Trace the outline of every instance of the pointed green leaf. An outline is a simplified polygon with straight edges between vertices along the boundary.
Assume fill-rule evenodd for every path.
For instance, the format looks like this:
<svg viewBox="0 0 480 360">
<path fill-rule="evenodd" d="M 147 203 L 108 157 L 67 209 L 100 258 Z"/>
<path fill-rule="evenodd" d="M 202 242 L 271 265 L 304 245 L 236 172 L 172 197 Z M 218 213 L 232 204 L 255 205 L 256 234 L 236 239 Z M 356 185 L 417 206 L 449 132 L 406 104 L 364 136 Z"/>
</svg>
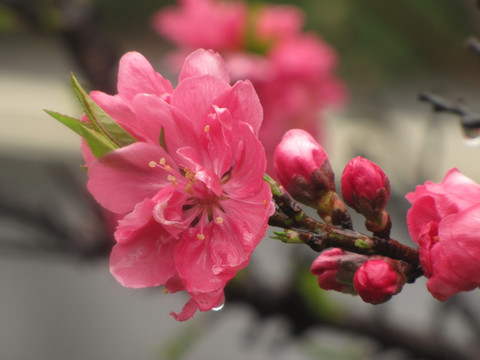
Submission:
<svg viewBox="0 0 480 360">
<path fill-rule="evenodd" d="M 83 108 L 86 114 L 98 132 L 104 135 L 113 143 L 120 147 L 126 146 L 136 142 L 136 139 L 131 135 L 117 123 L 95 103 L 81 86 L 73 74 L 71 74 L 71 81 L 73 89 Z"/>
<path fill-rule="evenodd" d="M 88 127 L 80 127 L 80 131 L 82 134 L 82 136 L 86 141 L 89 147 L 96 158 L 98 158 L 107 153 L 118 148 L 119 147 L 109 141 L 109 139 L 95 130 Z"/>
<path fill-rule="evenodd" d="M 81 121 L 78 119 L 49 110 L 44 110 L 45 112 L 78 134 L 78 135 L 83 136 L 83 133 L 81 129 L 83 127 L 88 127 L 92 129 L 93 129 L 92 125 Z"/>
</svg>

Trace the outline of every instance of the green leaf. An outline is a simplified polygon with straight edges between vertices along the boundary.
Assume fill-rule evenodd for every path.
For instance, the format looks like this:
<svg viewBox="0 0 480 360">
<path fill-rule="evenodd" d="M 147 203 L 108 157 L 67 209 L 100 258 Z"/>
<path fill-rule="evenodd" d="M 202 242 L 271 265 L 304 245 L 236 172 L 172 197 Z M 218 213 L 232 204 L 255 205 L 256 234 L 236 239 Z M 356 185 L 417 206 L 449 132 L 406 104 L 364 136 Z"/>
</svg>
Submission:
<svg viewBox="0 0 480 360">
<path fill-rule="evenodd" d="M 102 134 L 101 134 L 95 130 L 88 127 L 80 127 L 81 136 L 85 139 L 94 156 L 98 158 L 107 153 L 118 148 L 118 147 Z"/>
<path fill-rule="evenodd" d="M 94 127 L 90 124 L 83 122 L 78 119 L 49 110 L 44 110 L 45 112 L 78 134 L 78 135 L 83 136 L 82 127 L 86 127 L 92 129 Z"/>
<path fill-rule="evenodd" d="M 118 147 L 126 146 L 136 142 L 136 139 L 131 135 L 117 123 L 95 103 L 81 86 L 78 81 L 72 73 L 71 78 L 72 87 L 84 110 L 87 116 L 92 123 L 98 133 L 107 138 Z"/>
</svg>

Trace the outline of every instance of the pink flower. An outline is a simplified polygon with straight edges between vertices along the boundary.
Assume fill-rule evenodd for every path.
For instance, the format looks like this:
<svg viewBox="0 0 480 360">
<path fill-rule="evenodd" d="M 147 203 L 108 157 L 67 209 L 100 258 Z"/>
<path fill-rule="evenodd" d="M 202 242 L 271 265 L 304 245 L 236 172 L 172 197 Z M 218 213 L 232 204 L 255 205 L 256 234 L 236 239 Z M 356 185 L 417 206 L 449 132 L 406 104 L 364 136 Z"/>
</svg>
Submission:
<svg viewBox="0 0 480 360">
<path fill-rule="evenodd" d="M 378 213 L 384 210 L 390 198 L 391 192 L 389 179 L 379 166 L 367 159 L 358 156 L 350 161 L 344 169 L 341 179 L 342 194 L 345 202 L 354 209 L 368 218 L 374 217 Z"/>
<path fill-rule="evenodd" d="M 373 304 L 379 304 L 388 300 L 394 295 L 400 292 L 405 282 L 405 277 L 402 273 L 395 269 L 395 261 L 387 258 L 369 260 L 362 264 L 355 273 L 353 281 L 354 289 L 365 302 Z"/>
<path fill-rule="evenodd" d="M 153 18 L 152 24 L 154 29 L 171 41 L 176 44 L 191 50 L 198 48 L 211 48 L 217 50 L 230 50 L 240 48 L 243 44 L 243 35 L 246 29 L 247 21 L 247 10 L 245 5 L 241 2 L 226 2 L 214 0 L 179 0 L 180 6 L 176 8 L 170 7 L 156 13 Z"/>
<path fill-rule="evenodd" d="M 181 52 L 196 47 L 212 48 L 217 51 L 221 51 L 227 63 L 233 80 L 250 79 L 254 85 L 264 109 L 264 121 L 258 137 L 266 148 L 268 172 L 273 174 L 273 153 L 276 146 L 286 131 L 292 128 L 301 128 L 313 134 L 318 140 L 321 136 L 321 110 L 329 106 L 341 104 L 346 97 L 344 87 L 334 74 L 337 58 L 334 50 L 315 34 L 301 32 L 304 25 L 304 15 L 298 7 L 283 5 L 268 5 L 247 9 L 244 2 L 236 2 L 205 0 L 180 1 L 178 8 L 161 10 L 154 16 L 154 28 L 163 36 L 181 48 Z M 226 12 L 236 20 L 230 22 L 232 30 L 224 23 L 215 19 L 227 19 Z M 238 35 L 226 36 L 232 32 Z"/>
<path fill-rule="evenodd" d="M 265 42 L 274 42 L 283 39 L 293 37 L 300 33 L 304 24 L 304 14 L 298 7 L 290 5 L 266 5 L 259 8 L 259 9 L 255 14 L 255 33 L 258 37 L 258 41 Z"/>
<path fill-rule="evenodd" d="M 338 248 L 333 248 L 323 252 L 316 258 L 312 264 L 311 269 L 312 274 L 318 276 L 317 280 L 320 288 L 327 290 L 335 290 L 344 293 L 354 293 L 353 284 L 353 279 L 356 269 L 368 259 L 367 256 L 349 252 L 343 250 Z"/>
<path fill-rule="evenodd" d="M 282 140 L 275 150 L 274 159 L 275 169 L 280 182 L 295 198 L 299 197 L 298 200 L 309 204 L 327 192 L 335 190 L 334 175 L 327 154 L 311 135 L 305 131 L 300 129 L 293 129 L 286 132 Z M 309 191 L 304 191 L 306 187 Z"/>
<path fill-rule="evenodd" d="M 461 174 L 457 169 L 451 169 L 446 175 L 441 183 L 437 184 L 428 181 L 423 185 L 417 186 L 415 191 L 405 196 L 413 204 L 407 214 L 407 223 L 411 237 L 419 246 L 420 262 L 425 275 L 428 279 L 427 287 L 434 297 L 442 301 L 461 291 L 468 291 L 474 289 L 480 285 L 480 239 L 480 186 L 470 179 Z"/>
<path fill-rule="evenodd" d="M 263 147 L 256 137 L 262 118 L 261 107 L 250 82 L 238 82 L 231 88 L 225 64 L 219 55 L 210 51 L 198 50 L 190 55 L 186 60 L 176 88 L 172 89 L 159 74 L 155 73 L 147 60 L 137 53 L 128 53 L 122 59 L 119 72 L 118 95 L 110 96 L 96 92 L 93 97 L 112 117 L 127 128 L 139 141 L 110 152 L 91 163 L 88 169 L 88 188 L 98 202 L 107 209 L 122 216 L 115 234 L 116 244 L 111 253 L 110 268 L 114 277 L 124 286 L 136 288 L 164 285 L 169 292 L 186 291 L 191 297 L 180 314 L 172 314 L 178 320 L 187 320 L 198 310 L 205 311 L 222 304 L 224 286 L 238 271 L 247 265 L 251 254 L 266 232 L 268 218 L 273 210 L 269 186 L 262 180 L 266 165 Z"/>
</svg>

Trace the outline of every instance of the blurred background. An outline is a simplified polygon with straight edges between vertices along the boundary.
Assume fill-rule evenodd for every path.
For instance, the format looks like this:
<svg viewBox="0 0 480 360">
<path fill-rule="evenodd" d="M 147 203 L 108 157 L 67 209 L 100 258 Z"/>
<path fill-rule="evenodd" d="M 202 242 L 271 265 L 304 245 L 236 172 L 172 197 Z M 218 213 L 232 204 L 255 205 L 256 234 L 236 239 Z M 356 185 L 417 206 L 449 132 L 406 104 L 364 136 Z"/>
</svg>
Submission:
<svg viewBox="0 0 480 360">
<path fill-rule="evenodd" d="M 105 214 L 94 203 L 85 189 L 86 175 L 83 169 L 78 137 L 42 111 L 46 108 L 77 117 L 82 113 L 68 84 L 71 70 L 86 88 L 116 93 L 117 62 L 122 54 L 133 49 L 144 54 L 158 71 L 165 75 L 164 57 L 174 47 L 151 29 L 152 13 L 176 2 L 156 0 L 0 0 L 0 360 L 118 359 L 480 359 L 480 292 L 460 294 L 442 304 L 428 295 L 423 278 L 407 286 L 388 303 L 376 306 L 363 303 L 359 298 L 319 290 L 308 269 L 315 255 L 307 249 L 288 246 L 266 238 L 254 254 L 251 263 L 226 290 L 226 306 L 219 312 L 199 313 L 187 323 L 178 323 L 167 314 L 180 309 L 186 299 L 180 294 L 167 296 L 157 289 L 132 290 L 121 287 L 108 272 L 108 254 L 112 244 Z M 407 0 L 388 2 L 377 0 L 306 0 L 297 2 L 269 1 L 276 4 L 294 4 L 306 11 L 306 30 L 317 32 L 338 54 L 337 74 L 348 90 L 348 102 L 340 109 L 332 110 L 325 116 L 324 141 L 338 178 L 350 158 L 360 154 L 379 164 L 389 176 L 394 194 L 388 208 L 394 220 L 392 237 L 411 245 L 404 222 L 408 205 L 403 195 L 425 180 L 440 181 L 449 168 L 456 166 L 466 175 L 480 183 L 480 148 L 465 140 L 457 116 L 433 112 L 428 104 L 418 101 L 418 94 L 427 89 L 480 113 L 480 57 L 465 46 L 467 37 L 480 34 L 480 12 L 474 0 Z M 363 231 L 362 219 L 355 219 L 357 229 Z"/>
</svg>

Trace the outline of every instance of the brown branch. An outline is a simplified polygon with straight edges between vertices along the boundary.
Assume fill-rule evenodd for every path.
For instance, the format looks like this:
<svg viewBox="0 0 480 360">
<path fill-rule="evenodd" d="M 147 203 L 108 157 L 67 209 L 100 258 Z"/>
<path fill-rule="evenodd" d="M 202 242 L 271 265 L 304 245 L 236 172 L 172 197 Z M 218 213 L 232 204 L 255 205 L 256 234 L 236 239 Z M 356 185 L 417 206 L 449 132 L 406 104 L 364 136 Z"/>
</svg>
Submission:
<svg viewBox="0 0 480 360">
<path fill-rule="evenodd" d="M 301 206 L 286 193 L 282 188 L 278 186 L 272 189 L 273 199 L 276 205 L 276 210 L 269 220 L 269 225 L 287 229 L 284 233 L 276 233 L 279 240 L 287 242 L 302 242 L 308 245 L 315 251 L 320 252 L 328 248 L 337 247 L 345 250 L 368 255 L 380 255 L 403 261 L 413 266 L 411 282 L 417 277 L 422 275 L 420 268 L 418 250 L 409 247 L 393 239 L 385 239 L 374 236 L 370 236 L 348 229 L 341 228 L 318 221 L 306 215 Z"/>
</svg>

